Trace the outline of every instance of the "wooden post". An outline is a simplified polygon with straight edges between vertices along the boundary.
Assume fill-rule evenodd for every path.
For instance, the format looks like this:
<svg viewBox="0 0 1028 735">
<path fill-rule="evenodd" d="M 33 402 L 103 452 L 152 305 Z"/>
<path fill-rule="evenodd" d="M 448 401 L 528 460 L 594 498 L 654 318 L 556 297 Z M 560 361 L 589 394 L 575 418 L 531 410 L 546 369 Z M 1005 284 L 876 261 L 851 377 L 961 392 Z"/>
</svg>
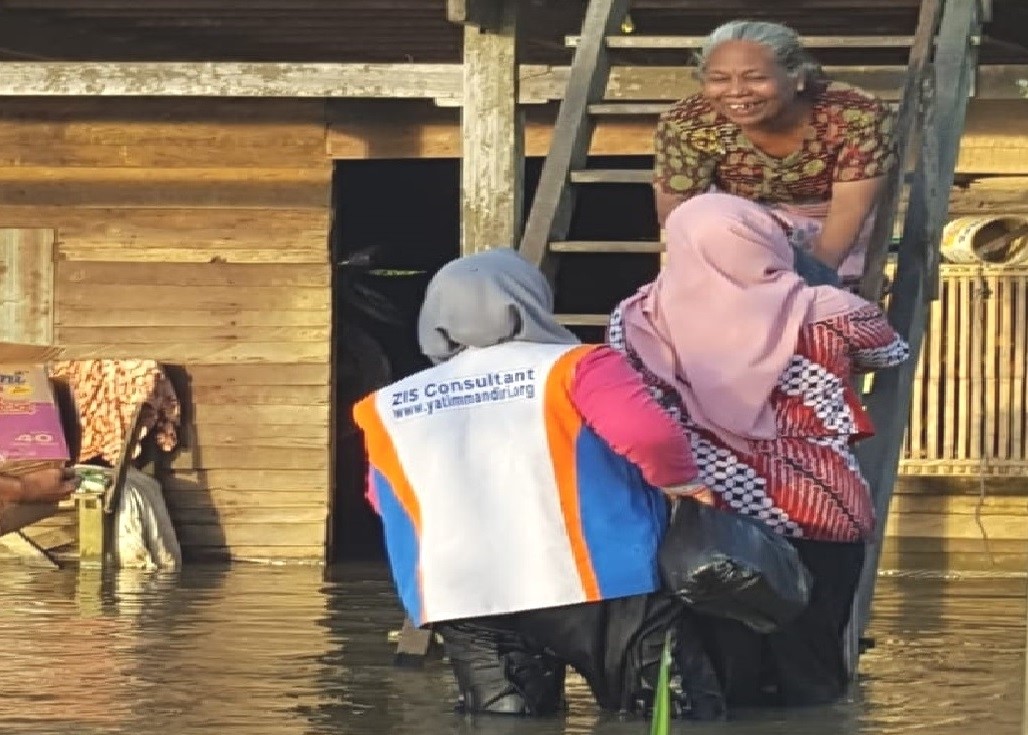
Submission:
<svg viewBox="0 0 1028 735">
<path fill-rule="evenodd" d="M 0 231 L 0 339 L 25 344 L 50 345 L 53 341 L 54 251 L 55 233 L 51 230 L 30 230 L 8 229 Z"/>
<path fill-rule="evenodd" d="M 519 95 L 517 53 L 517 0 L 493 0 L 498 20 L 496 29 L 467 24 L 464 29 L 464 70 L 462 120 L 462 167 L 461 252 L 465 255 L 493 247 L 514 247 L 519 239 L 522 219 L 524 150 L 523 119 L 517 105 Z"/>
<path fill-rule="evenodd" d="M 75 496 L 78 519 L 79 541 L 79 560 L 81 565 L 102 565 L 104 560 L 105 544 L 105 524 L 102 495 L 98 493 L 82 493 Z"/>
<path fill-rule="evenodd" d="M 421 666 L 432 647 L 435 634 L 431 628 L 417 628 L 410 619 L 406 618 L 399 634 L 393 663 L 398 666 L 415 667 Z"/>
<path fill-rule="evenodd" d="M 29 344 L 50 345 L 53 341 L 54 257 L 55 233 L 51 230 L 28 230 L 8 229 L 0 231 L 0 340 Z M 59 566 L 48 554 L 20 531 L 0 537 L 0 544 L 23 560 L 53 567 Z"/>
<path fill-rule="evenodd" d="M 861 296 L 876 303 L 881 295 L 886 264 L 905 173 L 908 151 L 920 139 L 924 105 L 921 86 L 928 72 L 936 34 L 942 15 L 943 0 L 925 0 L 921 5 L 915 39 L 909 55 L 909 71 L 902 91 L 896 125 L 897 143 L 897 164 L 879 197 L 861 282 Z"/>
<path fill-rule="evenodd" d="M 453 23 L 478 26 L 483 29 L 496 29 L 502 22 L 502 3 L 491 0 L 447 0 L 447 16 L 449 21 Z"/>
<path fill-rule="evenodd" d="M 80 565 L 77 574 L 75 598 L 78 615 L 83 619 L 95 619 L 104 616 L 104 604 L 105 578 L 103 569 L 98 565 Z"/>
</svg>

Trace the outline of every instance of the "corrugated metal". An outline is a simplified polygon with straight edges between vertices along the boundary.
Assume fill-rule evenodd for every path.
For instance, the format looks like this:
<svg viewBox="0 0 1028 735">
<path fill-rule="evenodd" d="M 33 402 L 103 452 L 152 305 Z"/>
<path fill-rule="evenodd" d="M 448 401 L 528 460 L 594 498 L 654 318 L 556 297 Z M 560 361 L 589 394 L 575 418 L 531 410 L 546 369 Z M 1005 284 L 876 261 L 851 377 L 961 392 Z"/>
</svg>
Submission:
<svg viewBox="0 0 1028 735">
<path fill-rule="evenodd" d="M 109 60 L 191 60 L 393 62 L 459 62 L 462 32 L 445 19 L 445 0 L 0 0 L 0 59 Z M 904 34 L 912 31 L 919 0 L 788 0 L 772 3 L 761 0 L 637 0 L 632 15 L 638 34 L 701 34 L 731 17 L 760 17 L 783 21 L 808 34 Z M 523 0 L 524 60 L 529 63 L 564 63 L 571 57 L 563 42 L 564 36 L 578 31 L 586 0 Z M 986 43 L 983 60 L 1009 64 L 1028 59 L 1028 51 L 1015 43 L 1028 44 L 1028 6 L 1020 0 L 996 0 L 996 20 L 989 32 L 1004 41 Z M 879 54 L 867 63 L 894 63 L 900 56 Z M 824 58 L 829 63 L 843 63 L 850 58 Z"/>
</svg>

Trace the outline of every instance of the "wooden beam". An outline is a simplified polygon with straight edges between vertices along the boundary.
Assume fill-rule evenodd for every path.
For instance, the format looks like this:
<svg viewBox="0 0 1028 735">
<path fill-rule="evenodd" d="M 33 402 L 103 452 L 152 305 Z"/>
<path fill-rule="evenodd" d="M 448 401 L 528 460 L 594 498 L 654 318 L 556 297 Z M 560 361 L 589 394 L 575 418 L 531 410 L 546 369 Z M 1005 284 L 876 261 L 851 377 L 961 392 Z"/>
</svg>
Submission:
<svg viewBox="0 0 1028 735">
<path fill-rule="evenodd" d="M 928 78 L 930 59 L 942 13 L 942 0 L 927 0 L 921 5 L 916 36 L 909 55 L 908 74 L 903 90 L 896 123 L 896 155 L 899 162 L 907 161 L 907 147 L 920 139 L 924 113 L 923 86 Z M 904 165 L 897 165 L 880 194 L 861 281 L 861 295 L 875 303 L 880 297 L 888 252 L 903 185 Z"/>
<path fill-rule="evenodd" d="M 473 12 L 474 0 L 447 0 L 447 18 L 450 22 L 460 24 L 469 23 Z"/>
<path fill-rule="evenodd" d="M 35 566 L 40 566 L 48 568 L 61 568 L 53 556 L 22 532 L 15 532 L 0 536 L 0 546 L 23 563 Z"/>
<path fill-rule="evenodd" d="M 764 10 L 767 3 L 762 0 L 718 0 L 716 5 L 707 0 L 635 0 L 632 8 L 651 10 L 673 10 L 677 12 L 696 12 L 708 14 L 716 10 L 725 13 L 743 13 Z M 853 10 L 866 11 L 870 9 L 917 9 L 920 0 L 790 0 L 787 8 L 799 10 L 821 11 L 830 10 Z M 766 7 L 767 11 L 777 11 L 778 8 Z M 99 0 L 88 0 L 93 3 Z"/>
<path fill-rule="evenodd" d="M 464 28 L 464 95 L 461 119 L 462 165 L 461 253 L 468 254 L 496 246 L 514 247 L 519 237 L 522 216 L 523 196 L 524 141 L 523 120 L 518 108 L 517 27 L 517 0 L 497 0 L 502 14 L 501 27 L 493 33 L 472 25 Z"/>
<path fill-rule="evenodd" d="M 211 97 L 330 97 L 445 98 L 460 99 L 462 64 L 367 64 L 198 62 L 194 63 L 132 62 L 59 62 L 50 63 L 10 62 L 4 64 L 0 82 L 0 96 L 188 96 Z"/>
<path fill-rule="evenodd" d="M 1003 176 L 992 178 L 986 178 L 976 182 L 966 189 L 959 190 L 951 189 L 950 213 L 968 214 L 996 212 L 1028 214 L 1028 176 Z"/>
<path fill-rule="evenodd" d="M 506 7 L 506 0 L 447 0 L 447 17 L 450 22 L 460 24 L 476 26 L 482 30 L 502 30 L 505 23 Z"/>
<path fill-rule="evenodd" d="M 405 618 L 402 628 L 399 633 L 396 651 L 394 658 L 394 663 L 399 666 L 412 666 L 417 667 L 421 665 L 429 653 L 434 639 L 434 634 L 431 627 L 417 628 L 409 618 Z"/>
<path fill-rule="evenodd" d="M 80 493 L 75 496 L 78 522 L 79 560 L 81 564 L 102 564 L 104 560 L 105 542 L 105 527 L 102 496 L 97 493 Z"/>
<path fill-rule="evenodd" d="M 461 157 L 463 142 L 458 109 L 430 106 L 424 101 L 351 101 L 333 102 L 328 115 L 327 153 L 333 159 L 455 158 Z M 962 136 L 957 172 L 968 174 L 1028 175 L 1028 135 L 1022 121 L 1028 117 L 1028 100 L 979 100 L 970 101 L 966 124 Z M 590 155 L 652 155 L 655 114 L 644 114 L 599 118 L 588 150 Z M 529 106 L 525 111 L 524 134 L 526 156 L 545 156 L 551 144 L 556 111 L 553 104 Z M 24 151 L 24 145 L 11 151 Z M 32 136 L 24 132 L 26 142 Z M 4 131 L 0 124 L 0 141 Z M 661 110 L 668 105 L 660 103 Z"/>
<path fill-rule="evenodd" d="M 822 35 L 818 36 L 800 36 L 804 48 L 811 49 L 838 48 L 905 48 L 911 46 L 915 37 L 906 35 L 880 35 L 874 36 L 858 35 Z M 636 35 L 615 35 L 607 37 L 606 42 L 609 49 L 700 49 L 707 40 L 707 36 L 667 35 Z M 565 46 L 574 47 L 580 42 L 581 36 L 565 36 Z"/>
<path fill-rule="evenodd" d="M 463 71 L 461 64 L 167 62 L 5 62 L 0 80 L 0 97 L 59 96 L 329 98 L 411 98 L 436 99 L 459 105 L 462 99 Z M 673 101 L 699 90 L 691 66 L 614 66 L 605 94 L 605 100 Z M 897 99 L 906 76 L 906 66 L 827 66 L 827 75 L 859 86 L 886 99 Z M 981 99 L 1028 99 L 1028 65 L 990 65 L 979 68 L 975 96 Z M 520 65 L 520 102 L 529 104 L 563 99 L 570 69 L 566 66 Z"/>
<path fill-rule="evenodd" d="M 373 4 L 348 0 L 223 0 L 217 3 L 206 0 L 148 0 L 143 6 L 147 12 L 153 9 L 185 11 L 242 11 L 323 10 L 330 11 L 343 9 L 356 11 Z M 712 12 L 710 0 L 635 0 L 632 8 L 651 10 L 674 10 L 678 12 L 709 14 L 715 12 L 758 10 L 767 3 L 762 0 L 720 0 Z M 138 11 L 141 6 L 137 0 L 5 0 L 4 6 L 26 9 L 51 9 L 84 8 Z M 918 0 L 790 0 L 789 6 L 800 10 L 849 9 L 853 10 L 918 8 Z M 440 5 L 422 0 L 376 0 L 373 7 L 380 12 L 409 11 Z M 548 4 L 561 4 L 563 0 L 544 0 Z"/>
</svg>

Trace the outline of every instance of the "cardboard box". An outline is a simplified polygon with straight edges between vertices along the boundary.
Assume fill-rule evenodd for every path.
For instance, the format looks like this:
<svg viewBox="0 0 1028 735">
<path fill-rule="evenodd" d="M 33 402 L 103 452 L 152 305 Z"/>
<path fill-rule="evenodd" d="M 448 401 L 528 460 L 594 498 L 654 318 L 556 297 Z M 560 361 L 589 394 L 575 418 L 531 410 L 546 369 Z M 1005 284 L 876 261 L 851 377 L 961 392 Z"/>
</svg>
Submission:
<svg viewBox="0 0 1028 735">
<path fill-rule="evenodd" d="M 61 418 L 44 364 L 60 355 L 58 348 L 0 342 L 0 475 L 19 476 L 38 469 L 64 466 L 71 458 Z M 0 536 L 57 513 L 57 504 L 6 504 L 0 501 Z"/>
</svg>

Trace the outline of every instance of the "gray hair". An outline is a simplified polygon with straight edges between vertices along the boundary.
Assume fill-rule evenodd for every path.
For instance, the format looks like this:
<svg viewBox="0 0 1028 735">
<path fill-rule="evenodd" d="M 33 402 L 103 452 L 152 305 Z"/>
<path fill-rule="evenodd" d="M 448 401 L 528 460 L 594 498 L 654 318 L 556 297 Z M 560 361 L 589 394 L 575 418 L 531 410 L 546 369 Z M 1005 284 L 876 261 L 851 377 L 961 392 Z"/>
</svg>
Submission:
<svg viewBox="0 0 1028 735">
<path fill-rule="evenodd" d="M 821 66 L 802 45 L 799 35 L 792 29 L 787 26 L 772 22 L 745 20 L 736 20 L 723 24 L 715 29 L 706 37 L 695 60 L 698 70 L 702 74 L 714 49 L 722 43 L 734 40 L 751 41 L 767 47 L 773 54 L 776 63 L 790 75 L 806 82 L 814 83 L 824 81 L 825 77 Z"/>
</svg>

